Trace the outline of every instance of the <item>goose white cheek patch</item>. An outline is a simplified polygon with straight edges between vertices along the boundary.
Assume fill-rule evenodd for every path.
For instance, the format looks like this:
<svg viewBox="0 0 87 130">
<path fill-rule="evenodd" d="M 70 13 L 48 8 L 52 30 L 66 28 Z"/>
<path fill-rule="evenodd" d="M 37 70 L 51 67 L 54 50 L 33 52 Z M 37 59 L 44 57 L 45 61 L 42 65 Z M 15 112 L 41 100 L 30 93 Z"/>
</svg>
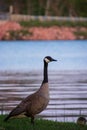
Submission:
<svg viewBox="0 0 87 130">
<path fill-rule="evenodd" d="M 50 62 L 46 57 L 45 59 L 46 63 L 49 63 Z"/>
</svg>

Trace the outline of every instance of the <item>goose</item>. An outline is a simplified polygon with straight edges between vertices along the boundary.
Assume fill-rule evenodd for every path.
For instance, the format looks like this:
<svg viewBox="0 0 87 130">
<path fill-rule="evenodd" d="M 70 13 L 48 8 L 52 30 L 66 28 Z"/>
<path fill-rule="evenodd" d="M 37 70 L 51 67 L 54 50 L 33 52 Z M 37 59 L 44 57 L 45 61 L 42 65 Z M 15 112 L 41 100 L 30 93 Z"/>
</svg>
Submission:
<svg viewBox="0 0 87 130">
<path fill-rule="evenodd" d="M 78 116 L 77 123 L 77 124 L 81 125 L 85 125 L 87 121 L 85 117 L 81 116 L 79 118 Z"/>
<path fill-rule="evenodd" d="M 5 121 L 6 121 L 11 118 L 17 117 L 21 115 L 24 115 L 31 118 L 31 123 L 34 124 L 34 120 L 35 116 L 36 115 L 43 111 L 45 109 L 46 109 L 47 106 L 49 102 L 49 92 L 48 77 L 48 63 L 54 61 L 58 61 L 49 56 L 46 56 L 43 60 L 44 64 L 43 75 L 43 80 L 41 85 L 39 89 L 34 93 L 30 95 L 21 101 L 9 114 L 4 120 Z"/>
</svg>

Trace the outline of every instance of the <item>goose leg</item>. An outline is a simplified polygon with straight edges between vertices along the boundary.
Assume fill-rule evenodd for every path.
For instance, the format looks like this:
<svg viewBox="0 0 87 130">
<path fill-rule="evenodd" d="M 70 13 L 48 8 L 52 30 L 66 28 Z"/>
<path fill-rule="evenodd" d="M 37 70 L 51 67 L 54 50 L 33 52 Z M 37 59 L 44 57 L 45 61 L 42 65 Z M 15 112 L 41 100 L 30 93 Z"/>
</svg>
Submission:
<svg viewBox="0 0 87 130">
<path fill-rule="evenodd" d="M 31 117 L 31 122 L 33 129 L 34 130 L 35 130 L 35 128 L 34 125 L 35 127 L 34 123 L 35 125 L 34 120 L 34 116 Z"/>
<path fill-rule="evenodd" d="M 34 116 L 32 116 L 31 119 L 31 124 L 35 125 L 34 124 Z"/>
</svg>

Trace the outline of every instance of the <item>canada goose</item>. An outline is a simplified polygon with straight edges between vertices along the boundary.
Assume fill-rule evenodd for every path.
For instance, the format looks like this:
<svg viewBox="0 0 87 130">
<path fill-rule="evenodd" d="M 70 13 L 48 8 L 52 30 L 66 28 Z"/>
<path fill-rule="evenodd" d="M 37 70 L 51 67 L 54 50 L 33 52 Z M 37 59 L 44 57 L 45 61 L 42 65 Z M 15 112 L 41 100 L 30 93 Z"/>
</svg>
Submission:
<svg viewBox="0 0 87 130">
<path fill-rule="evenodd" d="M 86 123 L 86 118 L 81 116 L 81 118 L 80 116 L 77 120 L 77 124 L 81 125 L 85 125 Z"/>
<path fill-rule="evenodd" d="M 41 112 L 47 107 L 49 100 L 49 93 L 48 78 L 48 63 L 54 61 L 58 61 L 49 56 L 46 56 L 44 59 L 44 65 L 43 80 L 41 85 L 42 86 L 38 89 L 39 90 L 25 98 L 18 106 L 17 104 L 17 107 L 13 109 L 10 113 L 5 119 L 4 121 L 6 121 L 10 118 L 15 117 L 22 115 L 24 115 L 28 117 L 31 117 L 31 123 L 35 124 L 34 123 L 34 119 L 35 115 Z"/>
</svg>

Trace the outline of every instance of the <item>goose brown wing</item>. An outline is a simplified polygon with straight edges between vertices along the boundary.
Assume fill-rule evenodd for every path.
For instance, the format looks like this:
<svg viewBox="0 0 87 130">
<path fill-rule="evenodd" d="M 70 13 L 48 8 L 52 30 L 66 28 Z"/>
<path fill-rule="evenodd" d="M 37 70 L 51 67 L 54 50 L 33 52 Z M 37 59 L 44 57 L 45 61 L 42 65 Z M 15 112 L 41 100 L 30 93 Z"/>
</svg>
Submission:
<svg viewBox="0 0 87 130">
<path fill-rule="evenodd" d="M 17 107 L 13 109 L 9 115 L 10 117 L 13 116 L 19 115 L 24 112 L 24 108 L 19 106 L 17 106 Z"/>
<path fill-rule="evenodd" d="M 19 115 L 24 112 L 24 108 L 19 106 L 17 106 L 17 107 L 13 109 L 10 113 L 5 119 L 4 121 L 7 121 L 9 118 L 14 117 L 18 115 Z"/>
<path fill-rule="evenodd" d="M 9 118 L 14 117 L 23 113 L 25 114 L 27 105 L 28 105 L 32 102 L 30 100 L 31 98 L 30 99 L 31 95 L 27 97 L 15 108 L 13 109 L 5 119 L 4 121 L 7 121 Z"/>
</svg>

